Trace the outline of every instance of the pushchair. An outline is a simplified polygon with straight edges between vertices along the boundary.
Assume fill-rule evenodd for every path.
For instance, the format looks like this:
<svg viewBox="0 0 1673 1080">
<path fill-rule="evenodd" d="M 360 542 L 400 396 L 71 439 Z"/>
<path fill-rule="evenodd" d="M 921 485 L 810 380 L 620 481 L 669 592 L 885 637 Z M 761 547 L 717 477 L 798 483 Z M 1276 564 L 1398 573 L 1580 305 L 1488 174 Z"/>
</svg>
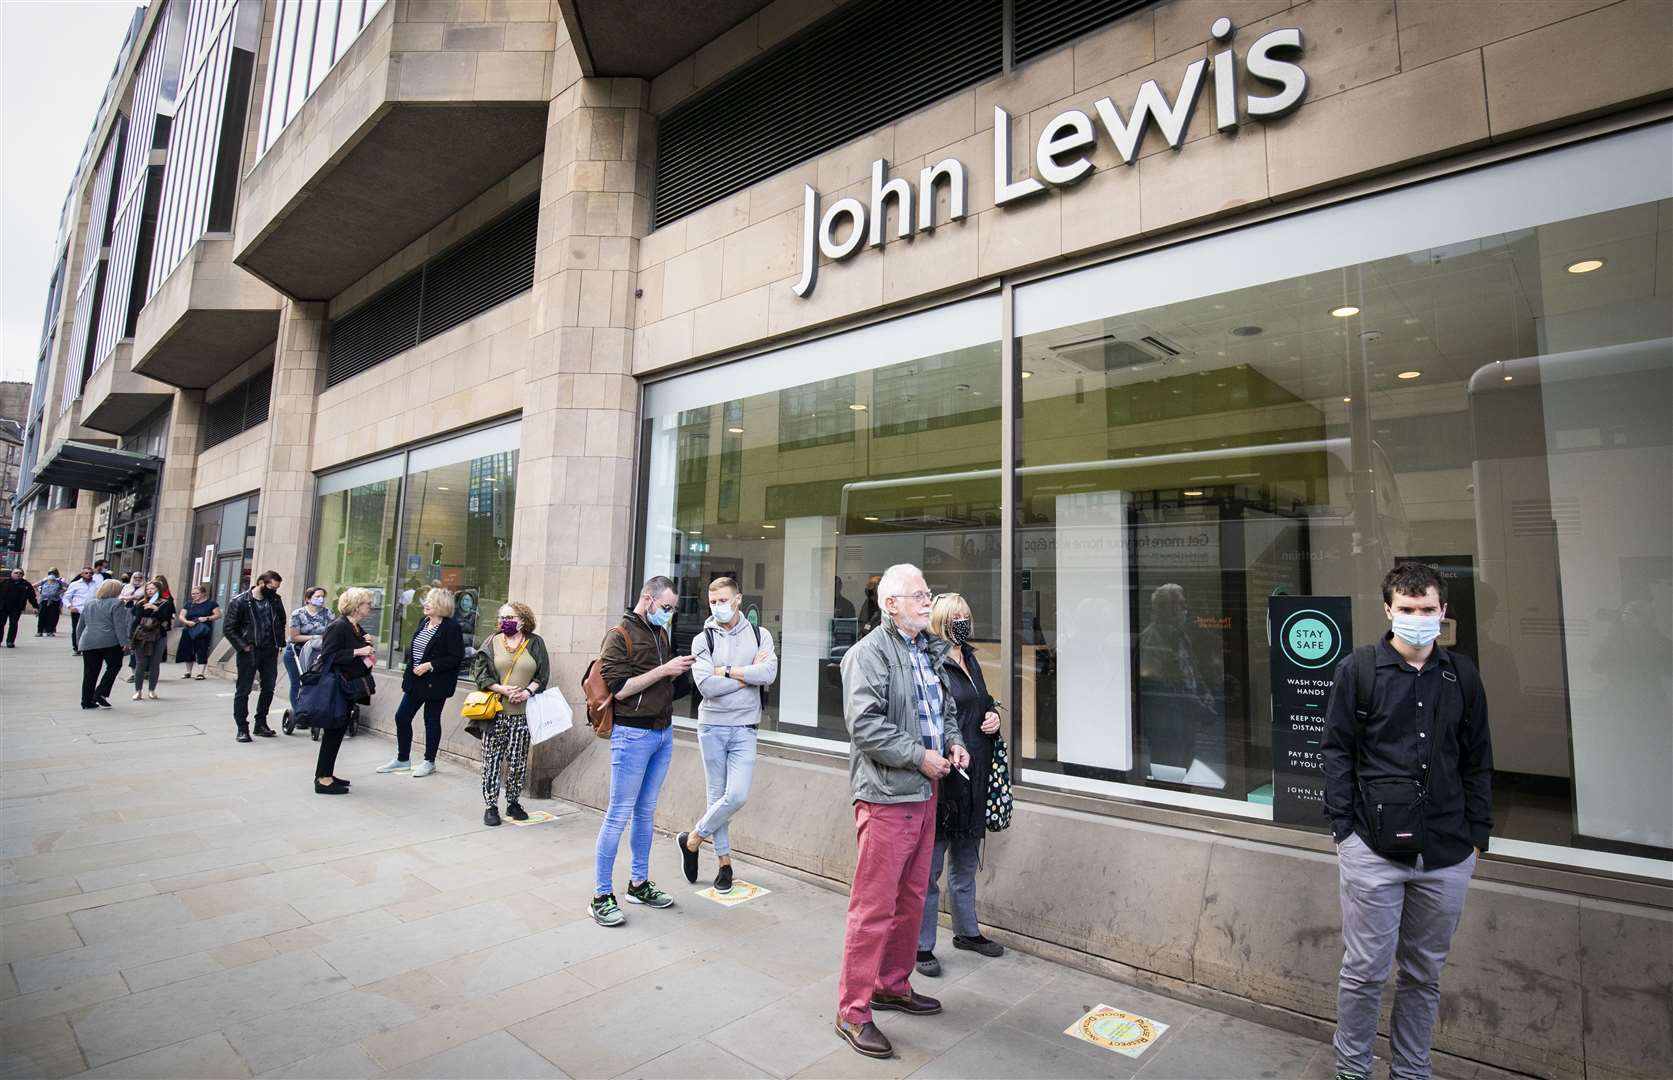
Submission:
<svg viewBox="0 0 1673 1080">
<path fill-rule="evenodd" d="M 297 659 L 299 671 L 310 671 L 318 658 L 319 646 L 318 641 L 311 641 L 303 646 Z M 355 737 L 358 733 L 360 706 L 351 702 L 348 707 L 345 737 Z M 298 723 L 293 708 L 286 706 L 280 727 L 286 736 L 294 735 Z M 312 741 L 318 742 L 320 738 L 320 727 L 310 727 Z"/>
</svg>

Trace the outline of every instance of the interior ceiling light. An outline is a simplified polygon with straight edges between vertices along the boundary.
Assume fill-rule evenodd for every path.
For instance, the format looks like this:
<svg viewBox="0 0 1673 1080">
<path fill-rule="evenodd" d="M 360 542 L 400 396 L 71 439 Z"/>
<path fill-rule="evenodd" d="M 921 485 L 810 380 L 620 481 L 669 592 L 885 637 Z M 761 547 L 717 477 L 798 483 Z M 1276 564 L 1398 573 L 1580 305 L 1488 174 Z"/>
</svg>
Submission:
<svg viewBox="0 0 1673 1080">
<path fill-rule="evenodd" d="M 744 429 L 740 427 L 728 427 L 727 430 L 729 434 L 744 434 Z"/>
<path fill-rule="evenodd" d="M 1187 497 L 1199 497 L 1203 495 L 1203 491 L 1199 489 L 1191 489 L 1183 491 L 1183 495 Z"/>
<path fill-rule="evenodd" d="M 865 521 L 871 522 L 875 522 L 879 521 L 878 516 L 868 515 L 864 517 Z"/>
<path fill-rule="evenodd" d="M 1573 274 L 1583 274 L 1592 272 L 1602 268 L 1605 264 L 1604 259 L 1593 258 L 1580 260 L 1570 264 L 1566 268 L 1567 272 Z"/>
<path fill-rule="evenodd" d="M 852 403 L 848 405 L 848 410 L 856 412 L 863 412 L 867 410 L 868 406 L 862 403 Z"/>
<path fill-rule="evenodd" d="M 1509 375 L 1503 376 L 1503 381 L 1508 382 L 1513 381 L 1513 376 Z"/>
<path fill-rule="evenodd" d="M 761 528 L 768 529 L 775 529 L 778 527 L 773 524 L 763 524 Z"/>
<path fill-rule="evenodd" d="M 1233 328 L 1230 332 L 1233 336 L 1246 337 L 1251 337 L 1260 335 L 1263 331 L 1263 327 L 1256 325 L 1243 325 Z"/>
<path fill-rule="evenodd" d="M 1352 399 L 1351 396 L 1344 396 L 1342 400 L 1345 403 L 1351 403 Z"/>
<path fill-rule="evenodd" d="M 436 490 L 445 492 L 450 490 L 450 488 L 445 486 L 438 486 Z"/>
<path fill-rule="evenodd" d="M 1344 305 L 1332 309 L 1329 313 L 1331 316 L 1339 318 L 1348 318 L 1360 313 L 1361 308 L 1351 305 Z"/>
<path fill-rule="evenodd" d="M 1397 378 L 1404 380 L 1412 380 L 1420 377 L 1421 372 L 1417 370 L 1408 370 L 1397 373 Z"/>
<path fill-rule="evenodd" d="M 1030 370 L 1025 369 L 1020 372 L 1022 379 L 1028 379 L 1034 376 L 1034 372 Z"/>
</svg>

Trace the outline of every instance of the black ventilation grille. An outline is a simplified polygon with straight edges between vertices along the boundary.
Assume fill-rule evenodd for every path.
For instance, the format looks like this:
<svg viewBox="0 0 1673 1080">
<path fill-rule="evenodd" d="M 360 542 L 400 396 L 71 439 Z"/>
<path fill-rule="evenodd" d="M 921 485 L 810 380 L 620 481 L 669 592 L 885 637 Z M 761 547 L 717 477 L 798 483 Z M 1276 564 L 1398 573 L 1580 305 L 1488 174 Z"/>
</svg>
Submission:
<svg viewBox="0 0 1673 1080">
<path fill-rule="evenodd" d="M 1019 64 L 1049 52 L 1081 36 L 1140 9 L 1154 5 L 1159 0 L 1015 0 L 1013 20 L 1013 61 Z"/>
<path fill-rule="evenodd" d="M 339 384 L 532 288 L 538 221 L 538 201 L 532 198 L 331 324 L 327 366 L 327 387 Z"/>
<path fill-rule="evenodd" d="M 422 270 L 411 274 L 344 317 L 333 322 L 330 329 L 329 358 L 327 368 L 327 385 L 332 386 L 363 372 L 417 344 L 423 277 Z"/>
<path fill-rule="evenodd" d="M 266 421 L 268 416 L 273 370 L 266 367 L 205 406 L 203 426 L 203 447 L 207 449 L 226 441 Z"/>
<path fill-rule="evenodd" d="M 531 288 L 535 265 L 538 205 L 531 201 L 490 228 L 432 261 L 424 270 L 425 281 L 420 340 L 431 338 Z"/>
<path fill-rule="evenodd" d="M 871 0 L 854 4 L 659 119 L 653 227 L 661 226 L 1002 71 L 1003 64 L 1003 0 Z"/>
</svg>

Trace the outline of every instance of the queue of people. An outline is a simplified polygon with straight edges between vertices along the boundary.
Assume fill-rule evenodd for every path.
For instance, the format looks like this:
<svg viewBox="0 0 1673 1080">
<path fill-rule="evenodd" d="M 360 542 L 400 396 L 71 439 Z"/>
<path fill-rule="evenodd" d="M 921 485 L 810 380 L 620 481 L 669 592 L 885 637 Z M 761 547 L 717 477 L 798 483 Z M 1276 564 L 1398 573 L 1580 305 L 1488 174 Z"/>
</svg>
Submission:
<svg viewBox="0 0 1673 1080">
<path fill-rule="evenodd" d="M 1485 693 L 1473 662 L 1438 645 L 1447 587 L 1433 567 L 1406 563 L 1390 571 L 1381 585 L 1390 631 L 1339 664 L 1328 700 L 1321 756 L 1327 813 L 1337 846 L 1344 936 L 1335 1043 L 1338 1080 L 1366 1080 L 1385 983 L 1399 970 L 1390 1031 L 1396 1076 L 1428 1077 L 1441 974 L 1476 862 L 1490 840 L 1492 755 Z M 958 593 L 932 594 L 918 568 L 900 563 L 866 585 L 873 626 L 842 655 L 841 674 L 857 852 L 846 922 L 834 1031 L 862 1056 L 890 1057 L 894 1047 L 873 1019 L 878 1011 L 939 1014 L 941 1002 L 914 989 L 911 976 L 936 977 L 940 881 L 946 875 L 954 948 L 997 957 L 1004 947 L 982 935 L 976 912 L 976 877 L 995 802 L 1002 719 L 971 642 L 975 629 L 970 605 Z M 714 850 L 716 893 L 734 888 L 729 828 L 749 799 L 763 709 L 779 672 L 773 636 L 742 615 L 738 583 L 718 577 L 708 587 L 709 614 L 688 655 L 675 655 L 670 628 L 679 599 L 674 581 L 653 575 L 601 644 L 598 667 L 610 704 L 610 794 L 595 844 L 596 881 L 587 911 L 601 927 L 625 924 L 612 879 L 621 838 L 628 835 L 631 855 L 625 902 L 657 909 L 676 903 L 649 875 L 655 811 L 673 754 L 673 702 L 697 694 L 697 733 L 707 786 L 705 811 L 675 838 L 685 879 L 697 882 L 705 843 Z M 330 620 L 325 589 L 308 588 L 304 606 L 285 618 L 278 573 L 267 571 L 228 604 L 225 632 L 238 654 L 233 715 L 238 742 L 252 742 L 247 698 L 259 680 L 254 733 L 265 737 L 277 656 L 284 649 L 295 713 L 306 713 L 321 743 L 313 781 L 318 794 L 347 795 L 351 782 L 335 775 L 336 756 L 354 708 L 370 700 L 377 641 L 364 625 L 375 599 L 367 589 L 345 589 Z M 82 708 L 106 708 L 125 653 L 135 657 L 135 700 L 148 684 L 153 699 L 166 628 L 178 619 L 189 679 L 207 652 L 183 638 L 222 616 L 200 585 L 184 610 L 176 611 L 166 580 L 94 582 L 95 568 L 86 567 L 53 597 L 72 613 L 72 645 L 83 658 Z M 513 600 L 499 608 L 497 628 L 473 650 L 468 674 L 483 699 L 470 727 L 482 740 L 484 826 L 498 826 L 501 787 L 507 818 L 528 820 L 520 801 L 530 745 L 529 705 L 551 687 L 551 660 L 528 605 Z M 445 704 L 454 696 L 468 655 L 451 592 L 432 587 L 406 650 L 395 755 L 378 773 L 434 774 Z M 328 676 L 328 710 L 313 710 L 296 696 Z M 424 757 L 412 765 L 413 723 L 424 713 Z M 26 596 L 14 573 L 0 599 Z M 52 602 L 28 581 L 26 605 Z"/>
</svg>

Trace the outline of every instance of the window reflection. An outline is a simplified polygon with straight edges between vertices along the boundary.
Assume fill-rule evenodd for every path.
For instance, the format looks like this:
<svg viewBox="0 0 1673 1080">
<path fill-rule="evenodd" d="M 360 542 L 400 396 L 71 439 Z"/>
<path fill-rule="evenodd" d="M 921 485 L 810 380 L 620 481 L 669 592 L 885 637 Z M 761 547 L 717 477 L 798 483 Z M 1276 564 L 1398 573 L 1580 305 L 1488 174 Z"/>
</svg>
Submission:
<svg viewBox="0 0 1673 1080">
<path fill-rule="evenodd" d="M 679 583 L 681 602 L 673 633 L 678 650 L 688 651 L 707 614 L 707 583 L 724 575 L 741 582 L 745 617 L 771 630 L 780 651 L 780 679 L 761 723 L 764 730 L 815 738 L 844 739 L 839 667 L 843 653 L 879 620 L 875 580 L 893 562 L 920 564 L 933 590 L 964 592 L 975 615 L 977 648 L 998 663 L 1000 373 L 998 344 L 987 343 L 684 409 L 651 419 L 645 574 L 666 573 Z M 677 715 L 695 716 L 695 703 L 688 698 L 676 704 Z"/>
<path fill-rule="evenodd" d="M 1275 593 L 1351 597 L 1357 643 L 1386 631 L 1377 581 L 1392 562 L 1418 559 L 1441 567 L 1452 593 L 1442 643 L 1477 659 L 1493 707 L 1498 836 L 1668 858 L 1673 844 L 1665 777 L 1673 774 L 1673 561 L 1668 493 L 1673 484 L 1673 208 L 1664 200 L 1062 327 L 1024 337 L 1018 571 L 1021 757 L 1039 773 L 1209 797 L 1229 811 L 1261 816 L 1273 802 L 1273 755 L 1265 600 Z M 1575 272 L 1581 259 L 1602 260 L 1597 271 Z"/>
</svg>

